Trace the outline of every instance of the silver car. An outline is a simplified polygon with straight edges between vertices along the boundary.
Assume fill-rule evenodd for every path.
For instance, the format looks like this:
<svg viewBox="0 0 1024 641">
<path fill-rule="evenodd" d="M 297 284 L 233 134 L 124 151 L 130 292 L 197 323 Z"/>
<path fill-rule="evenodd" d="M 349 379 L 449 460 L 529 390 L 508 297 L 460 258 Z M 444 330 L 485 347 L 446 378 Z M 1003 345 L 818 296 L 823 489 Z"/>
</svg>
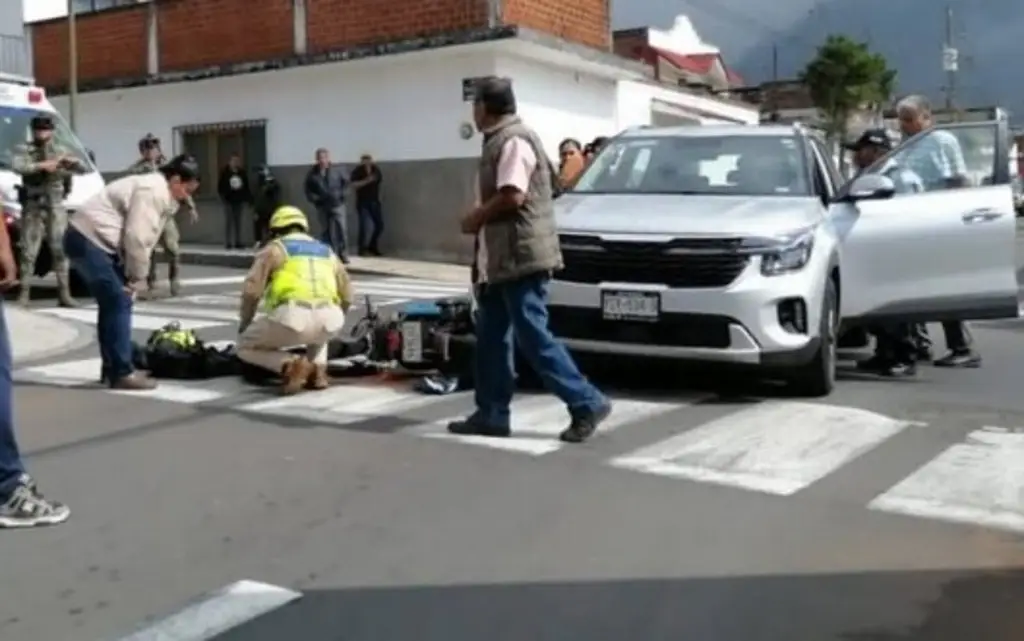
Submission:
<svg viewBox="0 0 1024 641">
<path fill-rule="evenodd" d="M 824 143 L 800 126 L 713 126 L 631 130 L 615 137 L 556 206 L 566 269 L 556 274 L 550 292 L 550 327 L 573 351 L 728 363 L 752 366 L 789 381 L 804 396 L 825 396 L 834 389 L 839 331 L 883 322 L 987 319 L 1018 317 L 1014 204 L 1008 160 L 1009 134 L 1004 121 L 944 125 L 911 138 L 849 183 L 844 185 Z M 938 147 L 932 137 L 951 134 L 962 148 L 968 171 L 950 172 L 948 159 L 931 156 Z M 919 192 L 922 182 L 898 178 L 929 161 L 951 175 Z"/>
</svg>

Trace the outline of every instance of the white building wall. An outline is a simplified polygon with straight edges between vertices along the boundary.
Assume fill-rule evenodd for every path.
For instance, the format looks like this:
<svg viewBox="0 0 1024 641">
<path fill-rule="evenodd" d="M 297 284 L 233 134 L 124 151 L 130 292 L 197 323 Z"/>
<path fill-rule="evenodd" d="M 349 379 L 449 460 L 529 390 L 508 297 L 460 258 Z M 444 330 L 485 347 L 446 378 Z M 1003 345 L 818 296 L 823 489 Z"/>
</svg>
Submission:
<svg viewBox="0 0 1024 641">
<path fill-rule="evenodd" d="M 327 147 L 339 162 L 354 162 L 366 151 L 383 160 L 391 161 L 470 157 L 479 153 L 479 139 L 463 140 L 458 133 L 461 124 L 472 121 L 471 104 L 462 100 L 461 78 L 494 74 L 494 58 L 468 54 L 447 56 L 407 55 L 321 65 L 189 82 L 80 94 L 77 121 L 80 138 L 95 152 L 102 171 L 119 171 L 136 159 L 138 139 L 148 131 L 168 142 L 175 126 L 257 119 L 266 119 L 268 163 L 276 166 L 310 164 L 316 147 Z M 62 96 L 52 100 L 57 109 L 67 114 L 67 98 Z"/>
<path fill-rule="evenodd" d="M 618 130 L 652 124 L 652 110 L 656 102 L 673 106 L 676 110 L 705 125 L 714 124 L 758 124 L 760 117 L 758 108 L 751 106 L 746 106 L 657 85 L 649 82 L 635 81 L 620 81 L 617 99 Z"/>
<path fill-rule="evenodd" d="M 510 58 L 500 58 L 497 65 L 498 75 L 512 78 L 520 116 L 540 137 L 551 160 L 557 159 L 559 141 L 567 138 L 574 138 L 585 143 L 598 136 L 611 136 L 618 132 L 616 113 L 616 81 L 533 61 Z"/>
</svg>

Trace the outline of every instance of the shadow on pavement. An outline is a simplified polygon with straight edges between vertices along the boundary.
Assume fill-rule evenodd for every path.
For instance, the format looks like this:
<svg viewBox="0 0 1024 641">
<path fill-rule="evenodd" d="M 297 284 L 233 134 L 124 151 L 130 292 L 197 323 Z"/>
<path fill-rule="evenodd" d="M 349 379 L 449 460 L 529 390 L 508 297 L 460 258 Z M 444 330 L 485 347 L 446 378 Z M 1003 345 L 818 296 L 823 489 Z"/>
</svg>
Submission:
<svg viewBox="0 0 1024 641">
<path fill-rule="evenodd" d="M 1019 641 L 1024 638 L 1024 572 L 1014 571 L 929 571 L 665 580 L 635 580 L 506 585 L 347 589 L 308 592 L 303 599 L 215 638 L 219 641 L 410 641 L 762 641 Z"/>
</svg>

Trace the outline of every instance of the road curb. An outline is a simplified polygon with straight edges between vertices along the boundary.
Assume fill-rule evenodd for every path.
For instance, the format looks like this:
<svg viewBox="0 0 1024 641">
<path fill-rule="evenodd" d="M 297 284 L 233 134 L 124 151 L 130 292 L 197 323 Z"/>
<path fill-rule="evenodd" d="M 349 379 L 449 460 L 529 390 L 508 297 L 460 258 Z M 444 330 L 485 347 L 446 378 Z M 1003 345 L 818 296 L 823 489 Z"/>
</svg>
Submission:
<svg viewBox="0 0 1024 641">
<path fill-rule="evenodd" d="M 46 360 L 54 356 L 80 350 L 94 343 L 95 328 L 87 324 L 72 321 L 62 320 L 62 324 L 75 331 L 75 336 L 60 346 L 50 348 L 17 358 L 13 359 L 13 365 L 20 369 L 38 362 Z"/>
</svg>

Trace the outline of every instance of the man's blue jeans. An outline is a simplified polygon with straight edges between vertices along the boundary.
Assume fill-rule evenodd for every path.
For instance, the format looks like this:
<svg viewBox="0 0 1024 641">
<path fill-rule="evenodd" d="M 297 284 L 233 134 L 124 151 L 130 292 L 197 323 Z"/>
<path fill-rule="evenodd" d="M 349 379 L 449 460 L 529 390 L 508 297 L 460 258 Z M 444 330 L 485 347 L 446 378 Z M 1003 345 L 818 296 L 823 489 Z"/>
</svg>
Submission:
<svg viewBox="0 0 1024 641">
<path fill-rule="evenodd" d="M 132 299 L 124 290 L 126 281 L 122 263 L 116 255 L 109 254 L 89 240 L 73 227 L 69 227 L 65 233 L 64 242 L 65 253 L 97 302 L 98 313 L 97 330 L 103 373 L 109 382 L 114 382 L 133 373 L 131 335 Z"/>
<path fill-rule="evenodd" d="M 358 201 L 358 246 L 361 251 L 366 250 L 377 251 L 379 247 L 379 239 L 383 231 L 383 221 L 381 203 L 377 201 Z"/>
<path fill-rule="evenodd" d="M 564 402 L 572 416 L 584 416 L 598 412 L 606 401 L 604 395 L 583 376 L 565 347 L 557 341 L 548 328 L 547 294 L 550 277 L 546 274 L 541 273 L 510 281 L 482 286 L 478 301 L 475 397 L 477 409 L 472 419 L 491 427 L 503 428 L 510 425 L 510 404 L 514 393 L 513 336 L 516 346 L 548 390 Z"/>
<path fill-rule="evenodd" d="M 0 504 L 5 503 L 19 483 L 22 476 L 25 472 L 14 433 L 12 366 L 12 356 L 10 340 L 2 299 L 0 299 Z"/>
</svg>

